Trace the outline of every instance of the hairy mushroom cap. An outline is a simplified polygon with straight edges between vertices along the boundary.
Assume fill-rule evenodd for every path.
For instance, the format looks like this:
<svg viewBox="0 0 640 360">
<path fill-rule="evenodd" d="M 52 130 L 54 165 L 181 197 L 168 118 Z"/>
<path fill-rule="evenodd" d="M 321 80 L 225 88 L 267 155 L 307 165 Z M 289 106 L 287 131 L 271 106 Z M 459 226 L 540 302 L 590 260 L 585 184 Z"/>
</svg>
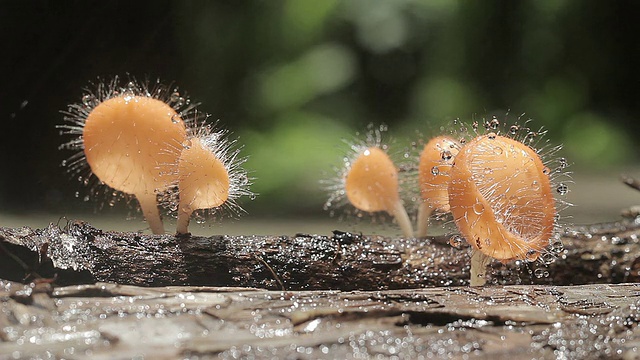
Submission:
<svg viewBox="0 0 640 360">
<path fill-rule="evenodd" d="M 465 145 L 456 157 L 450 173 L 451 178 L 448 189 L 449 193 L 449 202 L 457 227 L 468 242 L 475 248 L 487 256 L 503 261 L 518 259 L 534 260 L 548 244 L 554 230 L 556 210 L 555 202 L 550 183 L 549 172 L 536 152 L 528 146 L 514 139 L 491 133 L 477 137 Z"/>
<path fill-rule="evenodd" d="M 460 144 L 448 136 L 437 136 L 429 141 L 424 147 L 420 155 L 418 170 L 418 179 L 422 201 L 419 206 L 417 220 L 418 224 L 417 229 L 416 236 L 421 237 L 426 236 L 427 233 L 430 215 L 436 210 L 443 213 L 449 212 L 449 203 L 448 186 L 450 179 L 449 172 L 456 156 L 460 149 Z"/>
<path fill-rule="evenodd" d="M 123 95 L 103 101 L 89 113 L 84 126 L 83 138 L 86 160 L 94 174 L 104 183 L 117 190 L 138 196 L 158 193 L 164 190 L 176 179 L 168 165 L 176 162 L 180 153 L 174 149 L 186 139 L 185 125 L 174 109 L 162 101 L 148 97 L 132 95 Z"/>
<path fill-rule="evenodd" d="M 188 207 L 192 210 L 213 208 L 221 205 L 228 199 L 230 182 L 228 171 L 225 167 L 221 160 L 217 158 L 215 154 L 204 146 L 199 138 L 188 139 L 188 144 L 179 156 L 178 166 L 180 197 L 181 207 Z"/>
<path fill-rule="evenodd" d="M 421 197 L 428 206 L 443 212 L 449 212 L 449 205 L 448 186 L 450 177 L 449 173 L 456 156 L 459 152 L 460 146 L 456 141 L 447 136 L 439 136 L 430 140 L 424 147 L 419 160 L 419 184 L 421 193 Z"/>
<path fill-rule="evenodd" d="M 198 133 L 184 142 L 181 153 L 177 161 L 177 174 L 178 205 L 177 209 L 178 213 L 177 234 L 187 234 L 191 215 L 197 210 L 217 209 L 223 207 L 239 209 L 234 201 L 241 195 L 255 196 L 248 190 L 249 182 L 246 171 L 239 166 L 245 162 L 246 158 L 238 158 L 239 150 L 231 150 L 231 146 L 235 143 L 227 140 L 225 131 L 212 132 L 209 127 L 205 126 L 197 130 Z"/>
<path fill-rule="evenodd" d="M 186 138 L 186 126 L 173 107 L 156 98 L 126 92 L 121 95 L 105 99 L 92 108 L 84 118 L 74 120 L 82 126 L 82 146 L 84 157 L 92 172 L 102 182 L 114 189 L 136 197 L 152 232 L 157 235 L 165 232 L 157 205 L 156 195 L 166 190 L 175 180 L 169 165 L 175 163 L 179 154 L 178 147 Z"/>
<path fill-rule="evenodd" d="M 395 217 L 406 237 L 413 237 L 413 232 L 411 223 L 399 197 L 398 172 L 395 166 L 387 154 L 381 149 L 375 146 L 366 148 L 352 163 L 346 175 L 345 182 L 345 189 L 347 197 L 353 206 L 362 211 L 370 212 L 385 211 Z"/>
<path fill-rule="evenodd" d="M 398 189 L 398 173 L 396 168 L 387 154 L 379 148 L 375 147 L 369 147 L 363 151 L 351 165 L 350 169 L 346 177 L 345 186 L 346 194 L 352 205 L 361 210 L 369 212 L 386 211 L 392 213 L 395 205 L 399 200 Z"/>
</svg>

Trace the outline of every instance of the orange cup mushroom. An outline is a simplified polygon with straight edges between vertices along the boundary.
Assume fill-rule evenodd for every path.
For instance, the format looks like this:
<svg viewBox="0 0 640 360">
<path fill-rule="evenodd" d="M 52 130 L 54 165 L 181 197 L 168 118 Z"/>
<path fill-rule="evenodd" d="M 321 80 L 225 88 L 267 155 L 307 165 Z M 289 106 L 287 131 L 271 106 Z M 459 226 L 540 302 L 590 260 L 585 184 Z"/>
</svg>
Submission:
<svg viewBox="0 0 640 360">
<path fill-rule="evenodd" d="M 225 205 L 234 206 L 235 199 L 241 195 L 252 195 L 246 188 L 248 184 L 247 173 L 238 166 L 243 163 L 245 159 L 237 159 L 238 151 L 229 152 L 229 142 L 223 138 L 224 132 L 201 134 L 191 138 L 186 141 L 177 163 L 178 211 L 177 234 L 188 234 L 188 226 L 193 212 L 197 210 L 216 209 Z"/>
<path fill-rule="evenodd" d="M 460 144 L 448 136 L 439 136 L 430 140 L 424 147 L 420 155 L 418 173 L 419 183 L 422 201 L 418 210 L 417 228 L 416 237 L 423 237 L 427 235 L 430 215 L 435 211 L 445 213 L 450 212 L 448 186 L 450 178 L 449 174 L 451 167 L 460 148 Z"/>
<path fill-rule="evenodd" d="M 164 229 L 158 209 L 156 196 L 167 189 L 169 185 L 175 182 L 175 176 L 169 165 L 176 163 L 179 155 L 178 146 L 186 140 L 185 124 L 173 108 L 159 99 L 125 93 L 125 94 L 107 99 L 96 106 L 89 112 L 83 126 L 82 137 L 84 153 L 92 172 L 104 183 L 114 189 L 136 197 L 152 232 L 156 234 L 164 234 Z"/>
<path fill-rule="evenodd" d="M 228 200 L 230 181 L 228 171 L 222 162 L 213 152 L 203 145 L 199 138 L 191 138 L 181 154 L 178 161 L 179 184 L 178 182 L 179 195 L 177 234 L 187 234 L 191 215 L 195 210 L 215 208 L 220 206 Z"/>
<path fill-rule="evenodd" d="M 472 257 L 471 272 L 471 286 L 482 285 L 486 282 L 485 276 L 486 265 L 491 258 L 505 262 L 516 259 L 535 260 L 548 245 L 554 231 L 556 210 L 554 198 L 549 177 L 549 169 L 545 167 L 539 155 L 530 147 L 514 139 L 490 133 L 478 137 L 469 142 L 460 150 L 450 171 L 450 180 L 448 188 L 450 209 L 460 232 L 475 251 Z"/>
<path fill-rule="evenodd" d="M 345 179 L 345 187 L 346 195 L 350 203 L 359 210 L 367 212 L 374 212 L 385 211 L 396 219 L 405 237 L 413 237 L 413 230 L 410 220 L 399 196 L 398 175 L 397 169 L 387 154 L 380 147 L 373 146 L 367 148 L 359 154 L 357 158 L 352 162 Z"/>
</svg>

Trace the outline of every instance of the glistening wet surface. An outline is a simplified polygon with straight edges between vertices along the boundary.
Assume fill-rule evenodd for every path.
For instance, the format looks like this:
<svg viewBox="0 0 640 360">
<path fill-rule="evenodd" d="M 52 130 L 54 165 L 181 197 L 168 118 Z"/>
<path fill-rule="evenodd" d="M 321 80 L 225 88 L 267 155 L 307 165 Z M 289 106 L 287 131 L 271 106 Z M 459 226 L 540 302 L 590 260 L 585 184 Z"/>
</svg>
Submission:
<svg viewBox="0 0 640 360">
<path fill-rule="evenodd" d="M 171 358 L 339 358 L 465 358 L 470 355 L 486 358 L 592 358 L 637 356 L 640 334 L 639 328 L 640 285 L 592 285 L 577 287 L 514 286 L 477 288 L 459 287 L 367 292 L 307 291 L 293 292 L 240 288 L 177 287 L 145 288 L 101 283 L 52 289 L 48 284 L 25 285 L 0 281 L 0 295 L 3 299 L 0 315 L 0 352 L 3 358 L 52 357 L 130 358 L 140 356 Z"/>
</svg>

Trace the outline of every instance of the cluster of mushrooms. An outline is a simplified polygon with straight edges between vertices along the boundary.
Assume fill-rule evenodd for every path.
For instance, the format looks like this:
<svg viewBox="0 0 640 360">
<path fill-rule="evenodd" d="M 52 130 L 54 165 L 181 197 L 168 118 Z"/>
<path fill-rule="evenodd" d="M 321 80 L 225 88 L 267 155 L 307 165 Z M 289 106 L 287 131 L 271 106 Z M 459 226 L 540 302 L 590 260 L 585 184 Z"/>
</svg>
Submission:
<svg viewBox="0 0 640 360">
<path fill-rule="evenodd" d="M 400 195 L 399 172 L 379 140 L 352 147 L 353 155 L 345 158 L 345 165 L 340 174 L 338 195 L 330 199 L 329 203 L 336 201 L 335 197 L 344 196 L 350 204 L 360 211 L 370 213 L 385 212 L 394 217 L 405 237 L 423 237 L 427 235 L 428 226 L 432 213 L 451 214 L 460 233 L 473 248 L 471 263 L 471 285 L 483 285 L 486 281 L 485 274 L 486 266 L 491 259 L 507 262 L 513 260 L 535 261 L 548 246 L 556 228 L 557 208 L 551 179 L 553 171 L 544 163 L 538 151 L 528 144 L 540 133 L 515 124 L 503 132 L 496 118 L 483 124 L 486 130 L 482 135 L 478 130 L 478 122 L 473 123 L 473 135 L 456 139 L 449 135 L 437 136 L 426 143 L 420 154 L 417 174 L 421 197 L 417 217 L 417 229 L 415 233 Z M 555 190 L 560 193 L 567 193 L 566 184 L 560 183 Z M 561 159 L 561 167 L 566 166 L 566 161 Z"/>
<path fill-rule="evenodd" d="M 379 133 L 375 140 L 352 146 L 353 155 L 345 158 L 345 165 L 340 174 L 336 192 L 331 195 L 328 204 L 342 196 L 358 210 L 369 213 L 386 212 L 395 218 L 405 237 L 425 237 L 432 214 L 451 214 L 460 233 L 474 249 L 471 261 L 471 285 L 482 285 L 486 282 L 485 269 L 491 258 L 504 262 L 519 259 L 533 261 L 547 248 L 556 228 L 557 208 L 552 189 L 552 171 L 543 161 L 538 151 L 528 144 L 538 134 L 516 124 L 501 132 L 498 120 L 484 121 L 485 133 L 478 132 L 478 122 L 473 123 L 473 137 L 438 136 L 427 142 L 420 154 L 417 174 L 421 201 L 418 208 L 416 233 L 400 196 L 398 171 L 380 140 Z M 153 234 L 164 234 L 164 227 L 159 209 L 159 204 L 177 212 L 177 234 L 188 234 L 188 225 L 194 211 L 205 209 L 236 208 L 235 200 L 242 195 L 251 195 L 247 173 L 241 166 L 245 162 L 224 130 L 216 130 L 205 122 L 195 106 L 177 92 L 157 83 L 154 87 L 133 81 L 121 86 L 117 77 L 109 83 L 100 83 L 95 90 L 86 92 L 80 103 L 70 105 L 64 113 L 67 124 L 60 126 L 64 133 L 75 138 L 61 147 L 78 151 L 64 164 L 81 178 L 97 178 L 100 184 L 137 199 Z M 556 192 L 567 192 L 566 185 L 560 183 Z M 560 167 L 567 166 L 563 158 Z"/>
<path fill-rule="evenodd" d="M 96 89 L 87 92 L 80 103 L 70 105 L 64 115 L 68 124 L 60 126 L 65 134 L 74 135 L 74 139 L 61 147 L 79 151 L 64 163 L 72 173 L 79 173 L 81 178 L 97 177 L 100 184 L 136 198 L 152 232 L 156 234 L 165 234 L 158 204 L 174 209 L 177 213 L 177 234 L 188 234 L 188 227 L 192 213 L 197 210 L 235 206 L 235 199 L 242 195 L 249 195 L 247 173 L 240 167 L 245 160 L 238 157 L 238 149 L 232 150 L 234 142 L 228 140 L 225 130 L 217 130 L 201 121 L 203 117 L 192 104 L 176 91 L 158 84 L 153 87 L 133 81 L 121 86 L 117 77 L 109 83 L 100 83 Z"/>
</svg>

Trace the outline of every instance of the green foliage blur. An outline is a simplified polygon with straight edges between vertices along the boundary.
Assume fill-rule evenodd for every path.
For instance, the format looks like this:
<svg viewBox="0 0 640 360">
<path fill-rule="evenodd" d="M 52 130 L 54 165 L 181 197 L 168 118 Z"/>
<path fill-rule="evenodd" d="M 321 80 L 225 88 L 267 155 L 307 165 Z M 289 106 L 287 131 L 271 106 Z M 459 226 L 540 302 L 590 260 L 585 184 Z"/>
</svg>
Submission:
<svg viewBox="0 0 640 360">
<path fill-rule="evenodd" d="M 621 3 L 570 1 L 544 1 L 494 2 L 406 0 L 398 1 L 369 0 L 321 1 L 283 0 L 274 5 L 254 4 L 249 12 L 229 14 L 216 4 L 184 10 L 191 15 L 178 25 L 192 53 L 194 76 L 211 80 L 193 91 L 206 100 L 224 98 L 229 89 L 214 86 L 221 77 L 233 76 L 237 82 L 230 92 L 237 98 L 230 100 L 243 111 L 243 124 L 236 129 L 250 159 L 247 164 L 257 179 L 254 188 L 261 196 L 252 206 L 258 211 L 277 212 L 281 209 L 318 210 L 325 195 L 320 190 L 317 179 L 330 176 L 332 166 L 340 165 L 341 140 L 351 138 L 369 123 L 387 123 L 398 147 L 417 138 L 416 131 L 428 136 L 450 129 L 452 119 L 471 121 L 496 115 L 502 120 L 507 112 L 509 121 L 534 119 L 530 126 L 547 128 L 551 143 L 564 143 L 563 155 L 574 163 L 573 171 L 598 171 L 637 161 L 637 144 L 628 129 L 636 115 L 615 98 L 629 89 L 625 76 L 628 64 L 626 45 L 638 48 L 636 35 L 620 39 L 615 22 L 620 20 Z M 206 67 L 210 57 L 222 58 L 222 65 Z"/>
<path fill-rule="evenodd" d="M 5 85 L 4 94 L 10 109 L 1 113 L 11 126 L 34 135 L 28 164 L 13 165 L 7 158 L 7 171 L 19 177 L 2 177 L 2 204 L 21 202 L 16 193 L 34 194 L 27 201 L 37 208 L 70 201 L 81 186 L 68 180 L 58 163 L 70 154 L 55 153 L 55 147 L 62 142 L 54 126 L 63 122 L 59 112 L 81 96 L 81 88 L 97 78 L 128 74 L 174 82 L 239 139 L 258 197 L 242 204 L 254 216 L 318 214 L 326 197 L 319 180 L 331 177 L 348 147 L 345 143 L 369 124 L 388 124 L 395 151 L 401 152 L 412 141 L 449 130 L 453 119 L 471 122 L 496 115 L 500 119 L 533 119 L 532 128 L 545 127 L 552 144 L 565 144 L 561 154 L 569 159 L 573 172 L 594 172 L 637 163 L 640 104 L 638 98 L 640 49 L 638 44 L 640 3 L 632 1 L 533 0 L 509 1 L 395 0 L 258 0 L 254 1 L 179 1 L 79 3 L 35 2 L 31 4 L 3 1 L 4 13 L 0 18 L 8 29 L 3 36 L 10 62 L 3 67 L 17 75 Z M 11 154 L 19 140 L 7 139 L 3 153 Z M 42 125 L 31 125 L 29 119 L 38 119 Z"/>
</svg>

